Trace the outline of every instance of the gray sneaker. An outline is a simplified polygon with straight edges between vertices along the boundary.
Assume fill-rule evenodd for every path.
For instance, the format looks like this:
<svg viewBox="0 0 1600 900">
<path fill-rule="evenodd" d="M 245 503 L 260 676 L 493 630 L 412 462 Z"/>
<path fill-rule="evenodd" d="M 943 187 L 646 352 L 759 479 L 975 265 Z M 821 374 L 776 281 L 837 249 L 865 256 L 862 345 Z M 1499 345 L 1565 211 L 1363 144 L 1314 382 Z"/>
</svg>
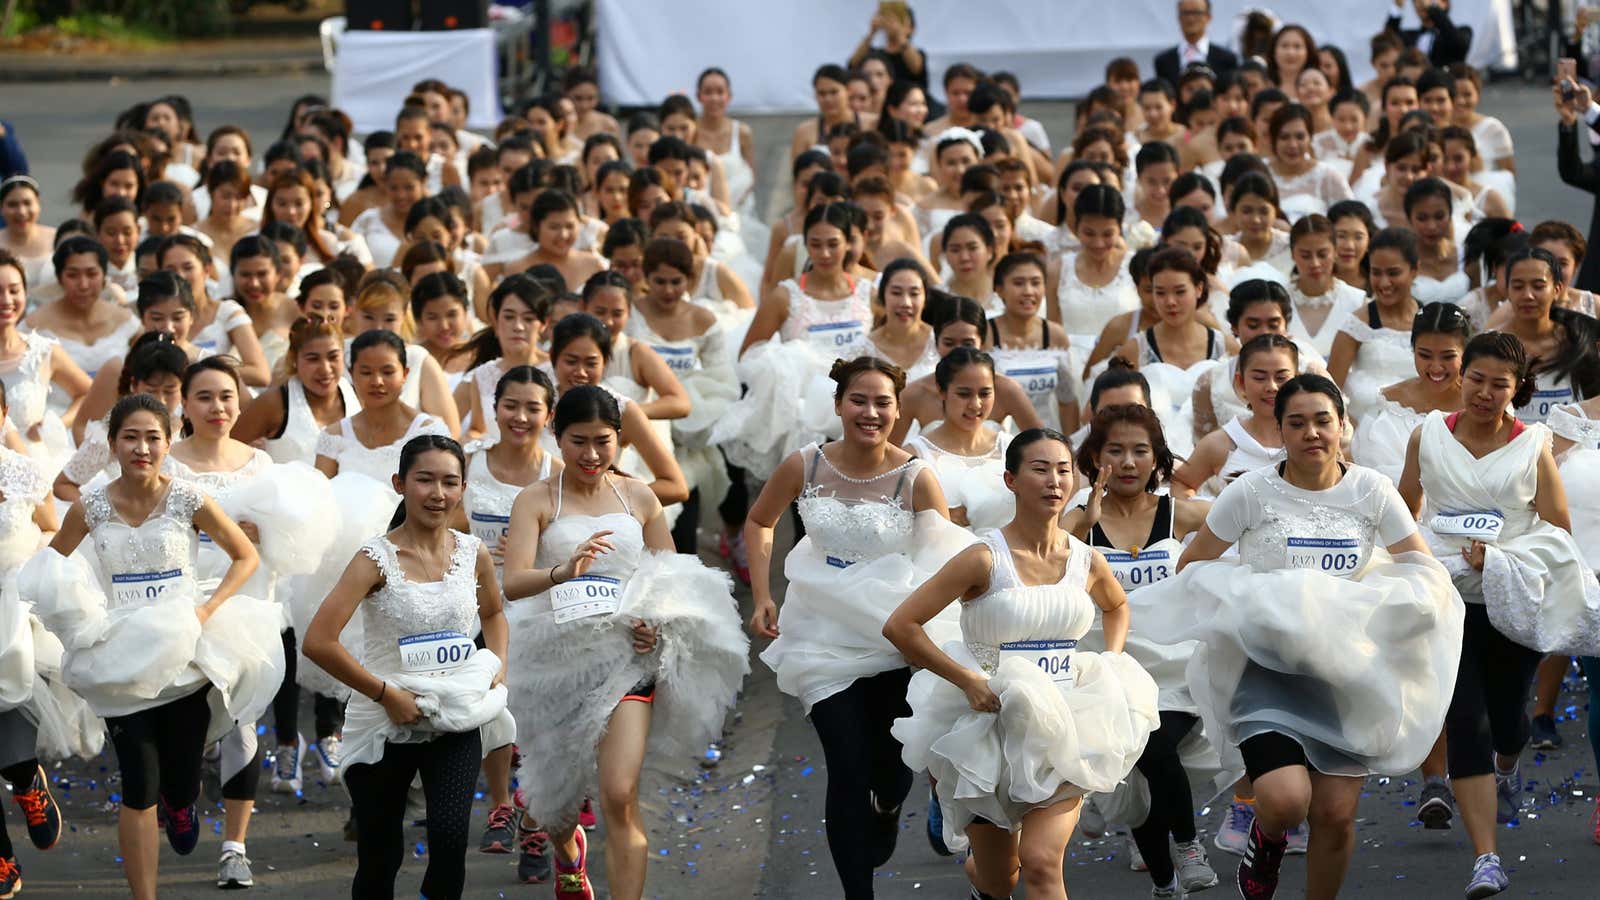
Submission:
<svg viewBox="0 0 1600 900">
<path fill-rule="evenodd" d="M 1451 828 L 1454 814 L 1454 800 L 1453 793 L 1447 783 L 1441 781 L 1427 782 L 1421 790 L 1416 818 L 1428 830 L 1447 830 Z"/>
<path fill-rule="evenodd" d="M 1209 859 L 1201 840 L 1198 838 L 1191 842 L 1175 844 L 1178 879 L 1184 892 L 1195 892 L 1216 886 L 1219 880 L 1218 876 L 1209 863 Z"/>
<path fill-rule="evenodd" d="M 1519 803 L 1522 790 L 1522 781 L 1519 767 L 1508 774 L 1495 773 L 1497 804 L 1497 823 L 1503 825 L 1516 821 L 1519 816 Z"/>
<path fill-rule="evenodd" d="M 219 864 L 217 886 L 226 890 L 250 888 L 254 885 L 248 858 L 233 849 L 222 852 Z"/>
</svg>

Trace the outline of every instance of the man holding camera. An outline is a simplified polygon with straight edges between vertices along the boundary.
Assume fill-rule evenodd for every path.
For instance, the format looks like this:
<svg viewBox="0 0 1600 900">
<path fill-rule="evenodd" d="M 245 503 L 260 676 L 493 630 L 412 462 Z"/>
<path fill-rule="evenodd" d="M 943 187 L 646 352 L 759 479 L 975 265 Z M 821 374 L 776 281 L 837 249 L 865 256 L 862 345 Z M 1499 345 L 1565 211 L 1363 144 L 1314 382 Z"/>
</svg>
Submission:
<svg viewBox="0 0 1600 900">
<path fill-rule="evenodd" d="M 1600 197 L 1600 158 L 1585 162 L 1580 155 L 1578 133 L 1580 120 L 1587 125 L 1591 146 L 1600 143 L 1600 105 L 1593 101 L 1589 87 L 1576 78 L 1575 60 L 1562 59 L 1557 83 L 1552 88 L 1554 103 L 1560 121 L 1558 134 L 1557 163 L 1559 176 L 1564 183 Z M 1594 291 L 1600 288 L 1600 253 L 1588 253 L 1581 263 L 1575 284 L 1580 289 Z M 1600 240 L 1600 199 L 1596 201 L 1587 235 L 1590 241 Z"/>
</svg>

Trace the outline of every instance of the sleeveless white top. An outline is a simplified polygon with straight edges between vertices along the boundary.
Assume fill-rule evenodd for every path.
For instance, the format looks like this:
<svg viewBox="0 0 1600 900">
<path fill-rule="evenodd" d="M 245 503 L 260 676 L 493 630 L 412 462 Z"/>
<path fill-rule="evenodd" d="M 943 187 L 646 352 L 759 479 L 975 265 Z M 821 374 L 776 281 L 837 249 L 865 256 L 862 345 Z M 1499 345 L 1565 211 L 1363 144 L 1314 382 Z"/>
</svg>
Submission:
<svg viewBox="0 0 1600 900">
<path fill-rule="evenodd" d="M 424 434 L 432 434 L 448 437 L 448 432 L 440 421 L 424 413 L 417 413 L 401 438 L 393 443 L 375 447 L 366 447 L 355 434 L 351 417 L 344 418 L 331 429 L 323 431 L 317 438 L 315 450 L 317 456 L 327 456 L 338 464 L 340 474 L 358 472 L 388 485 L 398 468 L 401 449 L 411 438 Z"/>
<path fill-rule="evenodd" d="M 302 462 L 314 465 L 318 440 L 323 430 L 310 409 L 302 382 L 295 376 L 291 376 L 283 386 L 286 397 L 283 427 L 278 437 L 263 440 L 263 449 L 276 463 Z M 337 383 L 346 410 L 359 409 L 359 403 L 349 382 L 341 378 Z"/>
<path fill-rule="evenodd" d="M 864 345 L 873 320 L 871 304 L 871 284 L 864 280 L 857 280 L 852 295 L 838 300 L 824 300 L 809 296 L 796 279 L 786 279 L 779 285 L 787 291 L 789 298 L 788 315 L 779 331 L 783 341 L 807 340 L 816 348 L 830 357 L 851 358 L 859 354 Z"/>
<path fill-rule="evenodd" d="M 524 486 L 504 483 L 495 478 L 488 464 L 487 452 L 496 442 L 474 442 L 467 448 L 469 455 L 466 481 L 462 500 L 472 534 L 493 550 L 508 528 L 512 505 Z M 548 478 L 552 467 L 552 455 L 545 452 L 535 482 Z"/>
<path fill-rule="evenodd" d="M 960 623 L 964 644 L 987 673 L 992 673 L 999 663 L 1001 644 L 1032 640 L 1079 640 L 1087 633 L 1095 618 L 1095 606 L 1086 589 L 1087 580 L 1094 551 L 1075 537 L 1068 535 L 1070 553 L 1062 578 L 1053 584 L 1029 585 L 1022 583 L 1002 531 L 995 529 L 982 536 L 994 559 L 987 592 L 961 605 Z"/>
<path fill-rule="evenodd" d="M 85 343 L 73 338 L 57 334 L 48 329 L 38 329 L 35 333 L 60 344 L 70 358 L 92 378 L 98 369 L 110 361 L 124 356 L 128 351 L 130 342 L 142 327 L 137 316 L 131 316 L 112 331 L 91 343 Z"/>
<path fill-rule="evenodd" d="M 0 566 L 7 574 L 7 580 L 39 547 L 41 533 L 33 518 L 35 507 L 49 496 L 50 484 L 30 458 L 0 445 Z"/>
<path fill-rule="evenodd" d="M 1141 306 L 1135 285 L 1128 269 L 1132 251 L 1124 253 L 1118 273 L 1107 285 L 1092 288 L 1081 281 L 1076 272 L 1077 253 L 1064 256 L 1061 263 L 1057 295 L 1062 325 L 1072 343 L 1085 347 L 1092 347 L 1106 323 L 1121 313 L 1138 311 Z"/>
</svg>

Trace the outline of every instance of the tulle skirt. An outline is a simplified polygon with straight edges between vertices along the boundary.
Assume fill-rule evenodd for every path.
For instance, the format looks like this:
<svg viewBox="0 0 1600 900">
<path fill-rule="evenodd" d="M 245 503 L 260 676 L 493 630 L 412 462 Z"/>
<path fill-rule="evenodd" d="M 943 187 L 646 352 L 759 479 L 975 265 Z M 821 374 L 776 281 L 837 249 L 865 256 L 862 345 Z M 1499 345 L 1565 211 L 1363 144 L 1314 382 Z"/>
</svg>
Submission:
<svg viewBox="0 0 1600 900">
<path fill-rule="evenodd" d="M 934 779 L 943 817 L 945 842 L 954 850 L 966 846 L 965 828 L 977 817 L 1015 832 L 1028 812 L 1092 792 L 1112 792 L 1133 767 L 1158 722 L 1155 682 L 1126 654 L 1082 652 L 1072 654 L 1073 684 L 1057 686 L 1043 670 L 1021 659 L 1003 658 L 988 681 L 1001 704 L 998 714 L 972 711 L 964 691 L 926 669 L 913 675 L 907 694 L 912 716 L 895 720 L 891 733 L 903 744 L 903 760 L 914 770 L 927 770 Z M 951 641 L 942 647 L 955 661 L 974 670 L 980 666 L 962 641 Z"/>
<path fill-rule="evenodd" d="M 90 710 L 84 700 L 65 686 L 61 678 L 62 645 L 21 600 L 16 587 L 17 574 L 7 572 L 0 583 L 0 660 L 0 712 L 13 711 L 29 723 L 35 732 L 32 746 L 25 748 L 26 755 L 13 760 L 0 760 L 0 766 L 10 765 L 34 756 L 48 760 L 59 760 L 74 756 L 91 758 L 99 753 L 104 743 L 104 722 Z"/>
<path fill-rule="evenodd" d="M 317 532 L 322 548 L 318 564 L 312 571 L 280 581 L 280 589 L 288 594 L 286 604 L 300 644 L 316 613 L 365 541 L 386 531 L 400 500 L 391 487 L 361 473 L 342 472 L 323 484 L 321 489 L 340 513 L 331 523 L 332 527 Z M 344 699 L 352 696 L 349 687 L 331 676 L 300 652 L 297 664 L 297 680 L 302 687 L 316 694 Z M 360 658 L 362 643 L 362 616 L 359 607 L 340 635 L 340 641 L 353 656 Z"/>
<path fill-rule="evenodd" d="M 726 573 L 707 568 L 692 556 L 652 552 L 641 560 L 614 615 L 558 624 L 547 610 L 520 617 L 511 632 L 510 709 L 517 722 L 523 762 L 519 774 L 529 815 L 547 826 L 571 825 L 584 796 L 598 794 L 597 749 L 615 708 L 630 688 L 653 677 L 656 684 L 648 743 L 651 753 L 681 755 L 697 753 L 718 734 L 748 670 L 748 643 Z M 632 648 L 631 627 L 636 619 L 658 628 L 659 642 L 652 652 L 637 655 Z"/>
<path fill-rule="evenodd" d="M 814 403 L 807 404 L 808 396 L 820 392 L 827 397 L 829 416 L 832 412 L 832 393 L 826 375 L 832 360 L 826 360 L 804 340 L 787 341 L 776 336 L 749 349 L 736 368 L 746 393 L 728 407 L 726 414 L 712 428 L 711 441 L 722 446 L 731 464 L 747 469 L 757 481 L 768 479 L 786 455 L 822 437 L 826 417 L 819 418 Z"/>
<path fill-rule="evenodd" d="M 732 486 L 720 451 L 710 443 L 712 429 L 738 398 L 739 386 L 730 371 L 701 370 L 689 371 L 680 378 L 692 402 L 689 416 L 672 421 L 672 435 L 677 459 L 691 489 L 699 489 L 702 508 L 720 504 Z"/>
<path fill-rule="evenodd" d="M 759 656 L 774 672 L 780 690 L 799 699 L 808 713 L 815 703 L 841 691 L 860 678 L 903 667 L 907 664 L 897 648 L 881 634 L 888 616 L 916 588 L 977 538 L 932 512 L 919 514 L 911 553 L 894 553 L 841 568 L 829 564 L 808 535 L 789 552 L 784 571 L 789 585 L 779 617 L 780 635 Z M 954 604 L 924 626 L 936 644 L 960 639 L 959 608 Z"/>
<path fill-rule="evenodd" d="M 189 581 L 189 590 L 171 590 L 158 603 L 108 609 L 105 597 L 85 563 L 47 548 L 30 559 L 20 574 L 19 591 L 33 601 L 42 623 L 63 644 L 62 682 L 101 717 L 123 716 L 156 706 L 192 692 L 208 682 L 214 687 L 209 741 L 218 739 L 238 722 L 255 723 L 270 704 L 284 679 L 284 660 L 279 631 L 281 616 L 275 604 L 245 595 L 233 595 L 202 625 L 194 610 L 202 599 Z"/>
<path fill-rule="evenodd" d="M 1243 768 L 1238 746 L 1246 738 L 1269 732 L 1283 733 L 1300 743 L 1315 770 L 1333 775 L 1403 774 L 1417 767 L 1438 738 L 1453 690 L 1461 649 L 1463 606 L 1445 568 L 1429 555 L 1410 552 L 1391 558 L 1379 548 L 1365 571 L 1355 578 L 1341 579 L 1311 570 L 1255 571 L 1234 559 L 1193 564 L 1177 575 L 1139 590 L 1168 613 L 1140 624 L 1144 635 L 1163 642 L 1198 641 L 1187 669 L 1188 681 L 1206 729 L 1227 769 Z"/>
<path fill-rule="evenodd" d="M 510 743 L 515 738 L 515 726 L 507 709 L 507 686 L 492 684 L 501 666 L 500 658 L 486 649 L 479 649 L 455 671 L 438 676 L 397 673 L 386 674 L 385 681 L 414 695 L 422 720 L 412 725 L 399 725 L 390 718 L 381 705 L 361 695 L 354 695 L 347 706 L 343 735 L 344 766 L 379 762 L 383 757 L 385 742 L 406 743 L 425 741 L 437 735 L 483 729 L 483 754 Z"/>
</svg>

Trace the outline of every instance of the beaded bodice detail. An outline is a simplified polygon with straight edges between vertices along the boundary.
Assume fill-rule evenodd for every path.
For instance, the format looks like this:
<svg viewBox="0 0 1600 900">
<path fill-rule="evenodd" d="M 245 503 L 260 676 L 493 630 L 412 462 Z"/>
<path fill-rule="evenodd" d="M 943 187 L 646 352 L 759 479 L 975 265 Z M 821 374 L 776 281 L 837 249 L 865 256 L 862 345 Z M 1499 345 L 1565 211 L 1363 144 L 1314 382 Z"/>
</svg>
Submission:
<svg viewBox="0 0 1600 900">
<path fill-rule="evenodd" d="M 1578 446 L 1591 449 L 1600 448 L 1600 421 L 1588 418 L 1581 409 L 1575 406 L 1552 408 L 1544 423 L 1553 433 L 1572 441 Z"/>
<path fill-rule="evenodd" d="M 1009 548 L 1000 530 L 992 530 L 981 536 L 993 556 L 988 590 L 977 598 L 962 604 L 960 620 L 964 644 L 986 672 L 992 674 L 999 662 L 1001 643 L 1030 640 L 1076 640 L 1082 638 L 1094 623 L 1095 605 L 1087 592 L 1087 579 L 1094 550 L 1068 534 L 1070 553 L 1062 578 L 1053 584 L 1024 585 L 1017 572 Z"/>
<path fill-rule="evenodd" d="M 117 514 L 107 494 L 107 486 L 101 486 L 86 491 L 81 498 L 90 535 L 106 582 L 119 575 L 179 570 L 193 586 L 195 542 L 193 514 L 204 503 L 205 495 L 198 486 L 178 478 L 169 481 L 166 497 L 139 526 L 130 526 Z"/>
<path fill-rule="evenodd" d="M 1237 543 L 1240 560 L 1257 572 L 1289 569 L 1289 538 L 1354 539 L 1356 543 L 1357 561 L 1343 572 L 1353 576 L 1364 569 L 1372 553 L 1377 521 L 1354 510 L 1368 506 L 1362 498 L 1337 506 L 1312 500 L 1303 492 L 1295 490 L 1274 473 L 1272 477 L 1241 478 L 1235 482 L 1235 489 L 1241 486 L 1254 494 L 1263 511 L 1263 521 L 1243 531 Z"/>
<path fill-rule="evenodd" d="M 1118 272 L 1110 282 L 1102 286 L 1091 286 L 1081 281 L 1077 273 L 1077 253 L 1062 258 L 1058 291 L 1062 327 L 1070 334 L 1098 334 L 1107 321 L 1119 314 L 1138 310 L 1141 304 L 1127 265 L 1132 257 L 1131 251 L 1125 254 Z"/>
<path fill-rule="evenodd" d="M 35 507 L 48 496 L 50 487 L 37 467 L 28 457 L 0 445 L 0 505 L 0 569 L 15 571 L 37 547 L 40 536 L 39 529 L 32 519 Z"/>
<path fill-rule="evenodd" d="M 356 435 L 351 418 L 342 419 L 334 428 L 319 435 L 316 446 L 317 455 L 330 457 L 338 463 L 340 473 L 359 472 L 387 484 L 398 469 L 401 448 L 412 438 L 424 434 L 449 435 L 442 423 L 429 415 L 418 413 L 400 439 L 392 443 L 374 447 L 366 447 Z"/>
<path fill-rule="evenodd" d="M 779 331 L 784 341 L 807 339 L 811 326 L 841 323 L 860 323 L 862 336 L 870 329 L 873 316 L 870 303 L 871 285 L 863 281 L 857 281 L 852 296 L 838 300 L 821 300 L 808 295 L 794 279 L 787 279 L 780 284 L 789 294 L 788 315 Z"/>
<path fill-rule="evenodd" d="M 4 383 L 9 418 L 19 431 L 25 431 L 40 422 L 46 414 L 50 386 L 45 365 L 56 344 L 54 340 L 38 334 L 21 333 L 25 346 L 20 358 L 8 365 L 0 364 L 0 382 Z"/>
<path fill-rule="evenodd" d="M 456 545 L 440 581 L 416 582 L 407 578 L 398 560 L 396 547 L 385 534 L 364 543 L 359 551 L 375 563 L 384 580 L 383 585 L 363 601 L 363 666 L 376 675 L 387 675 L 401 671 L 398 641 L 406 636 L 436 631 L 453 631 L 470 637 L 474 633 L 477 610 L 476 562 L 480 541 L 471 535 L 453 531 Z"/>
<path fill-rule="evenodd" d="M 801 451 L 808 478 L 797 503 L 811 543 L 825 556 L 850 563 L 876 559 L 893 553 L 909 551 L 916 512 L 910 506 L 912 486 L 924 463 L 915 459 L 879 475 L 865 479 L 855 479 L 840 473 L 817 445 L 812 444 Z"/>
</svg>

